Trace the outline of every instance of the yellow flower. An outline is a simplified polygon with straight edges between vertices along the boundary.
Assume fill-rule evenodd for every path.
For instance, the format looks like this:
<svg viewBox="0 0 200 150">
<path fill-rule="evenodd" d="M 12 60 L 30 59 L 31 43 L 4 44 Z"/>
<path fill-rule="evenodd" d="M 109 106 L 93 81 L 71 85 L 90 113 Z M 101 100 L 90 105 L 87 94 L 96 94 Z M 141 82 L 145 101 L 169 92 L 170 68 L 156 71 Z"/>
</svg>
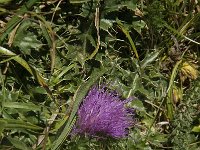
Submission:
<svg viewBox="0 0 200 150">
<path fill-rule="evenodd" d="M 175 104 L 179 103 L 182 99 L 183 94 L 181 89 L 175 86 L 173 89 L 173 98 L 174 104 Z"/>
<path fill-rule="evenodd" d="M 181 80 L 183 81 L 187 78 L 195 80 L 198 76 L 198 69 L 197 71 L 198 66 L 196 64 L 192 63 L 185 62 L 182 64 L 181 71 L 181 75 L 182 73 Z"/>
</svg>

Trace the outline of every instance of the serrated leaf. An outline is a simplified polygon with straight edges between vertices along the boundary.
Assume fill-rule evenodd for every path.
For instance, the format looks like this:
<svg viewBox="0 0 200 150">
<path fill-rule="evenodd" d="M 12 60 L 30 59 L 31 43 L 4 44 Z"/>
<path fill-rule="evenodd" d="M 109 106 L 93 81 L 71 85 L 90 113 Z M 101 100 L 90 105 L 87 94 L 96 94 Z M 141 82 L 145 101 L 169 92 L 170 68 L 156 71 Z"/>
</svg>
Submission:
<svg viewBox="0 0 200 150">
<path fill-rule="evenodd" d="M 28 32 L 28 28 L 31 26 L 34 27 L 33 23 L 29 21 L 24 21 L 20 26 L 16 33 L 15 38 L 13 42 L 13 43 L 14 46 L 18 46 L 23 53 L 26 54 L 30 55 L 31 54 L 31 50 L 38 50 L 42 45 L 42 44 L 38 39 L 37 41 L 37 37 L 33 32 L 29 31 Z"/>
<path fill-rule="evenodd" d="M 22 34 L 22 32 L 20 35 L 16 36 L 16 40 L 14 41 L 14 45 L 20 47 L 20 48 L 24 53 L 29 55 L 31 54 L 31 50 L 33 49 L 37 50 L 42 46 L 40 41 L 38 39 L 37 41 L 37 36 L 29 32 L 25 32 L 25 33 Z"/>
<path fill-rule="evenodd" d="M 149 54 L 147 52 L 147 56 L 141 61 L 141 68 L 143 69 L 148 65 L 154 61 L 155 61 L 156 57 L 157 58 L 161 51 L 158 50 L 158 51 L 153 52 Z"/>
</svg>

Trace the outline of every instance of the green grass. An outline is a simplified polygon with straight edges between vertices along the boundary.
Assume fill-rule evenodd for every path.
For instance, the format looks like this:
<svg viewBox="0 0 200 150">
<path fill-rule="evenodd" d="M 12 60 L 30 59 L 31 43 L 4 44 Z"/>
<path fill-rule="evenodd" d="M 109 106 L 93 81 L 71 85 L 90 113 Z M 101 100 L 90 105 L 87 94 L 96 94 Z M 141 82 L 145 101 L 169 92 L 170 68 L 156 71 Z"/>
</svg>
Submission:
<svg viewBox="0 0 200 150">
<path fill-rule="evenodd" d="M 199 50 L 200 40 L 199 3 L 195 1 L 179 1 L 157 0 L 153 1 L 147 0 L 143 1 L 125 0 L 60 0 L 50 1 L 24 0 L 18 0 L 10 2 L 4 1 L 0 2 L 0 81 L 0 149 L 55 149 L 106 149 L 113 150 L 124 149 L 128 150 L 139 149 L 186 149 L 196 150 L 200 145 L 200 120 L 199 105 L 200 101 L 199 90 L 200 86 L 199 73 Z M 80 104 L 93 84 L 109 84 L 115 90 L 124 98 L 137 97 L 130 105 L 136 111 L 135 124 L 129 131 L 129 135 L 123 139 L 112 139 L 100 140 L 82 135 L 71 136 L 70 133 L 76 120 L 76 114 Z"/>
</svg>

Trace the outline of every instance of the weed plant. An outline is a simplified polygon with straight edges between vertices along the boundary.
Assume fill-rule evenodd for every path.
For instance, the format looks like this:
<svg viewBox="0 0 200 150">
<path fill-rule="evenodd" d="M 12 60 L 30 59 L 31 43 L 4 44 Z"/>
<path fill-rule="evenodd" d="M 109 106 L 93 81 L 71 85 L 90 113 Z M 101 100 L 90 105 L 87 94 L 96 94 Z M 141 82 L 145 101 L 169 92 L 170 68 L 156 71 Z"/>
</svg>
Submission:
<svg viewBox="0 0 200 150">
<path fill-rule="evenodd" d="M 26 0 L 0 0 L 0 122 L 0 149 L 5 150 L 41 150 L 55 150 L 59 149 L 68 150 L 145 150 L 157 149 L 192 150 L 198 150 L 200 146 L 200 98 L 199 94 L 200 90 L 199 67 L 200 55 L 199 51 L 200 39 L 200 3 L 196 0 L 144 0 L 140 1 L 132 0 Z M 106 135 L 102 139 L 102 134 L 90 136 L 86 133 L 72 134 L 77 123 L 79 110 L 92 87 L 106 85 L 107 90 L 114 91 L 121 100 L 132 99 L 124 106 L 133 111 L 134 124 L 128 127 L 128 135 L 118 138 Z M 109 114 L 116 108 L 117 101 L 115 105 L 109 104 Z M 93 108 L 100 107 L 106 107 L 107 103 L 103 105 L 98 104 Z M 94 119 L 98 123 L 98 118 L 93 114 Z M 120 112 L 124 111 L 120 105 Z M 114 129 L 107 129 L 116 133 Z M 117 96 L 112 96 L 111 101 Z M 93 107 L 88 107 L 92 112 Z M 91 124 L 86 121 L 87 126 Z M 95 131 L 100 128 L 95 127 Z M 114 128 L 114 123 L 111 123 Z M 97 110 L 104 110 L 103 108 Z"/>
</svg>

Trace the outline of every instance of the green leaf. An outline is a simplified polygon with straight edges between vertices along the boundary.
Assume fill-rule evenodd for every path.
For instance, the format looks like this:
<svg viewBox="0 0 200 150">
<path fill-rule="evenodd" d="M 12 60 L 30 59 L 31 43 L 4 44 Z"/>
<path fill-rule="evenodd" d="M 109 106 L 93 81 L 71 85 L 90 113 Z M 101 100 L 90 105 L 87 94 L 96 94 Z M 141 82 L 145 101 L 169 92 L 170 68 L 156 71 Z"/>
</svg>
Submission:
<svg viewBox="0 0 200 150">
<path fill-rule="evenodd" d="M 6 119 L 0 118 L 0 122 L 6 122 L 5 130 L 6 129 L 15 129 L 19 128 L 26 129 L 37 130 L 41 130 L 44 129 L 40 127 L 32 124 L 30 123 L 25 122 L 20 120 L 12 119 Z"/>
<path fill-rule="evenodd" d="M 86 38 L 89 40 L 90 44 L 94 47 L 96 47 L 96 43 L 94 39 L 90 34 L 86 34 Z"/>
<path fill-rule="evenodd" d="M 140 111 L 145 111 L 145 106 L 144 108 L 143 104 L 141 100 L 135 100 L 131 101 L 132 102 L 128 105 L 131 105 L 128 107 L 132 107 Z"/>
<path fill-rule="evenodd" d="M 30 21 L 24 21 L 20 26 L 16 33 L 15 38 L 13 44 L 14 46 L 18 46 L 23 53 L 26 54 L 30 55 L 31 54 L 31 50 L 38 50 L 42 45 L 42 44 L 38 39 L 37 41 L 37 36 L 32 32 L 28 31 L 29 26 L 30 27 L 32 27 L 36 28 L 36 27 L 35 23 L 34 23 Z"/>
<path fill-rule="evenodd" d="M 168 137 L 164 134 L 160 133 L 151 133 L 149 136 L 148 140 L 152 142 L 150 143 L 152 143 L 158 146 L 163 146 L 161 144 L 162 142 L 166 142 L 167 138 Z"/>
<path fill-rule="evenodd" d="M 123 7 L 127 7 L 129 9 L 134 10 L 132 11 L 136 10 L 137 6 L 136 8 L 136 1 L 132 0 L 126 1 L 128 2 L 124 1 L 124 4 L 122 0 L 122 5 Z"/>
<path fill-rule="evenodd" d="M 135 54 L 136 58 L 139 59 L 139 57 L 135 44 L 132 39 L 130 35 L 129 30 L 123 25 L 119 19 L 116 19 L 116 21 L 119 27 L 126 36 L 128 39 L 131 45 L 132 49 L 132 50 Z"/>
<path fill-rule="evenodd" d="M 26 11 L 32 7 L 33 7 L 34 4 L 40 0 L 28 0 L 30 1 L 26 1 L 28 2 L 26 3 L 18 10 L 17 15 L 14 15 L 9 21 L 6 25 L 6 29 L 4 31 L 2 35 L 1 33 L 0 40 L 0 45 L 1 45 L 8 34 L 14 29 L 16 25 L 22 21 L 23 19 L 24 18 L 18 16 L 23 16 L 23 15 Z"/>
<path fill-rule="evenodd" d="M 41 85 L 46 88 L 48 88 L 47 84 L 45 82 L 44 78 L 40 75 L 38 71 L 31 67 L 24 59 L 19 56 L 16 55 L 16 54 L 9 50 L 5 48 L 0 46 L 0 54 L 4 54 L 4 55 L 12 57 L 12 58 L 21 65 L 30 73 L 32 74 L 39 83 Z M 17 56 L 15 57 L 12 56 Z"/>
<path fill-rule="evenodd" d="M 113 23 L 116 22 L 111 20 L 105 19 L 101 19 L 100 22 L 100 28 L 103 30 L 108 31 L 109 28 L 113 26 Z"/>
<path fill-rule="evenodd" d="M 42 94 L 47 94 L 47 91 L 42 87 L 34 87 L 29 90 L 33 93 Z"/>
<path fill-rule="evenodd" d="M 146 23 L 142 20 L 138 20 L 140 21 L 133 21 L 132 23 L 132 27 L 140 34 L 141 34 L 141 30 L 146 26 Z"/>
<path fill-rule="evenodd" d="M 174 115 L 173 99 L 173 89 L 172 91 L 174 83 L 174 82 L 178 72 L 178 68 L 179 66 L 182 62 L 182 60 L 178 60 L 180 61 L 177 61 L 172 71 L 169 84 L 167 91 L 168 95 L 167 100 L 167 114 L 170 120 L 171 119 L 172 119 Z"/>
<path fill-rule="evenodd" d="M 29 147 L 27 147 L 27 145 L 19 139 L 15 138 L 8 137 L 7 139 L 11 142 L 14 147 L 21 150 L 31 150 L 31 148 Z"/>
<path fill-rule="evenodd" d="M 3 120 L 0 120 L 0 138 L 1 136 L 1 135 L 7 124 L 7 122 Z"/>
<path fill-rule="evenodd" d="M 194 126 L 192 130 L 194 132 L 200 132 L 200 125 L 198 126 Z"/>
<path fill-rule="evenodd" d="M 134 11 L 137 7 L 136 6 L 136 1 L 134 0 L 122 0 L 124 1 L 120 0 L 114 0 L 110 1 L 112 0 L 107 0 L 105 4 L 106 6 L 106 12 L 118 11 L 118 10 L 123 8 L 124 7 L 128 7 L 126 8 L 130 9 Z"/>
<path fill-rule="evenodd" d="M 10 108 L 21 109 L 25 109 L 35 111 L 43 111 L 47 112 L 49 111 L 45 108 L 43 107 L 45 106 L 42 106 L 38 105 L 40 106 L 30 103 L 31 102 L 27 103 L 15 102 L 3 102 L 2 105 L 3 107 Z"/>
<path fill-rule="evenodd" d="M 72 64 L 71 65 L 62 67 L 61 71 L 62 70 L 58 75 L 57 73 L 55 80 L 54 78 L 52 82 L 54 83 L 58 83 L 60 78 L 64 75 L 70 70 L 75 67 L 76 67 L 76 63 Z"/>
<path fill-rule="evenodd" d="M 92 0 L 70 0 L 70 3 L 74 4 L 78 4 L 88 2 Z"/>
<path fill-rule="evenodd" d="M 0 0 L 0 5 L 5 5 L 9 4 L 12 0 Z"/>
<path fill-rule="evenodd" d="M 158 50 L 154 52 L 149 54 L 148 52 L 147 55 L 141 62 L 141 68 L 143 69 L 148 65 L 154 61 L 155 61 L 156 57 L 157 58 L 161 51 Z"/>
</svg>

